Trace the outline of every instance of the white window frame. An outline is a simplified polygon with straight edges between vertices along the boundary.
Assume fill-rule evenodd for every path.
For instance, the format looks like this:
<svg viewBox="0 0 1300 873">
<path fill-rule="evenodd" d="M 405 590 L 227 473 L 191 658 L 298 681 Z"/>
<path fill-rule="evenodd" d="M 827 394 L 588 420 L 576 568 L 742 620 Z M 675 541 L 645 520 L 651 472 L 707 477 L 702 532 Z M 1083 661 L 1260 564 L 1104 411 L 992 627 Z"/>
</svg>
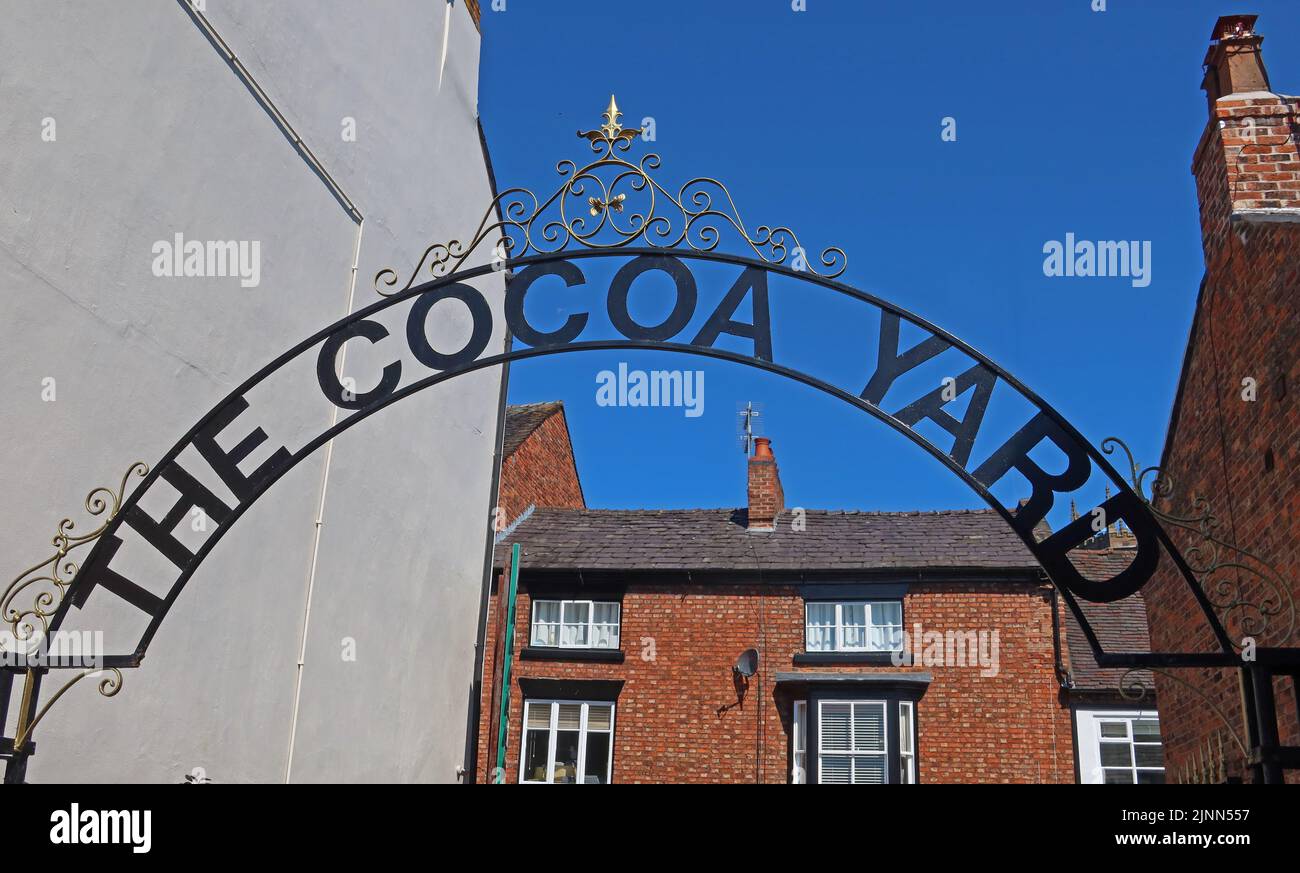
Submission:
<svg viewBox="0 0 1300 873">
<path fill-rule="evenodd" d="M 1135 785 L 1139 772 L 1166 772 L 1164 767 L 1145 767 L 1137 765 L 1133 737 L 1133 722 L 1141 720 L 1159 721 L 1158 712 L 1153 710 L 1078 709 L 1075 713 L 1078 756 L 1078 774 L 1080 784 L 1104 784 L 1106 769 L 1122 770 L 1127 769 L 1132 773 Z M 1101 747 L 1103 743 L 1125 744 L 1129 746 L 1133 764 L 1129 767 L 1106 767 L 1101 764 Z M 1101 733 L 1101 722 L 1126 722 L 1126 738 L 1120 739 L 1102 738 Z M 1163 751 L 1163 736 L 1160 745 Z"/>
<path fill-rule="evenodd" d="M 877 599 L 875 600 L 852 600 L 836 601 L 814 600 L 805 602 L 805 651 L 811 653 L 862 653 L 881 652 L 886 653 L 901 650 L 901 633 L 899 646 L 877 647 L 872 646 L 873 629 L 897 627 L 900 631 L 904 627 L 902 611 L 903 604 L 901 599 Z M 832 627 L 834 635 L 832 648 L 824 648 L 814 649 L 809 647 L 810 630 L 813 626 L 810 622 L 809 609 L 815 606 L 835 606 L 835 625 L 816 625 L 816 627 Z M 865 606 L 866 623 L 863 627 L 864 645 L 851 647 L 844 644 L 844 629 L 843 612 L 845 607 Z M 896 625 L 879 624 L 875 620 L 875 607 L 881 605 L 896 605 L 899 609 L 900 623 Z"/>
<path fill-rule="evenodd" d="M 885 785 L 891 782 L 889 765 L 888 722 L 890 709 L 888 700 L 850 700 L 824 699 L 818 701 L 817 717 L 818 721 L 818 784 L 822 784 L 823 769 L 821 762 L 826 755 L 852 758 L 861 757 L 883 757 L 882 771 Z M 882 709 L 882 748 L 878 750 L 862 751 L 824 750 L 822 720 L 823 708 L 828 705 L 848 705 L 850 709 L 850 742 L 852 742 L 854 713 L 853 707 L 860 705 L 879 705 Z"/>
<path fill-rule="evenodd" d="M 522 715 L 519 762 L 519 784 L 553 784 L 556 763 L 555 759 L 558 733 L 558 716 L 560 705 L 582 705 L 577 758 L 577 772 L 575 784 L 585 784 L 586 753 L 588 733 L 588 715 L 590 706 L 608 706 L 610 710 L 610 727 L 608 731 L 598 730 L 594 733 L 608 733 L 610 737 L 608 758 L 606 762 L 607 784 L 613 784 L 612 762 L 616 724 L 616 704 L 611 701 L 561 700 L 526 699 Z M 530 707 L 547 706 L 551 708 L 548 732 L 547 766 L 545 782 L 524 779 L 525 774 L 528 732 L 528 719 Z"/>
<path fill-rule="evenodd" d="M 560 600 L 546 598 L 532 600 L 529 630 L 529 646 L 540 648 L 619 650 L 621 643 L 621 603 L 617 601 L 568 599 Z M 565 609 L 569 605 L 587 605 L 586 644 L 568 644 L 564 643 Z M 559 608 L 559 623 L 545 623 L 557 625 L 556 645 L 550 645 L 536 642 L 536 630 L 538 623 L 538 611 L 536 607 L 540 604 L 556 604 Z M 615 613 L 613 641 L 611 645 L 601 646 L 595 645 L 595 626 L 609 624 L 609 622 L 595 622 L 595 609 L 597 605 L 615 607 Z"/>
<path fill-rule="evenodd" d="M 916 768 L 915 764 L 917 735 L 915 717 L 915 707 L 913 701 L 902 700 L 898 701 L 900 780 L 904 784 L 916 784 Z M 905 709 L 907 713 L 907 718 L 905 722 L 903 715 Z M 903 730 L 906 723 L 907 730 Z"/>
<path fill-rule="evenodd" d="M 803 700 L 793 701 L 792 718 L 792 754 L 790 784 L 807 784 L 807 701 Z"/>
</svg>

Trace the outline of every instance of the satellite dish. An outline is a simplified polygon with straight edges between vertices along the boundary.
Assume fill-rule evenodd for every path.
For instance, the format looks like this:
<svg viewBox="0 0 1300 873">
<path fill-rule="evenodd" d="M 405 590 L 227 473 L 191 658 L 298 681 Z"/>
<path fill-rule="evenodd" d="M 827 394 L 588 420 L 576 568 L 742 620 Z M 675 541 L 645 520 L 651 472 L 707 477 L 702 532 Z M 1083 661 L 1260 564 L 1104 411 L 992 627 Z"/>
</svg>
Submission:
<svg viewBox="0 0 1300 873">
<path fill-rule="evenodd" d="M 744 651 L 739 657 L 733 668 L 734 671 L 747 678 L 751 677 L 757 672 L 759 656 L 755 649 L 751 648 Z"/>
</svg>

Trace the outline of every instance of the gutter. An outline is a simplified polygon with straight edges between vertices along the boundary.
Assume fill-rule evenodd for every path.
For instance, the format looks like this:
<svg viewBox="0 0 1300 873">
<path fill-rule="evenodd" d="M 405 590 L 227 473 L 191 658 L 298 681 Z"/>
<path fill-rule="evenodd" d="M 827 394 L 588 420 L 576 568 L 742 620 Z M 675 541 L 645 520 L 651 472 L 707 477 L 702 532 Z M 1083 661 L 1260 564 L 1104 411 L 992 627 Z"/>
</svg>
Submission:
<svg viewBox="0 0 1300 873">
<path fill-rule="evenodd" d="M 330 193 L 359 225 L 364 219 L 358 208 L 345 192 L 340 184 L 329 172 L 264 89 L 204 14 L 202 5 L 182 0 L 177 0 L 178 4 L 195 23 L 213 48 L 218 52 L 237 77 L 290 142 L 310 168 L 326 186 Z"/>
<path fill-rule="evenodd" d="M 512 555 L 509 582 L 505 632 L 502 653 L 502 672 L 496 754 L 494 759 L 496 768 L 504 769 L 508 736 L 511 664 L 514 654 L 514 639 L 519 569 L 520 546 L 517 542 L 512 545 Z"/>
<path fill-rule="evenodd" d="M 1003 584 L 1038 585 L 1045 581 L 1040 567 L 1021 567 L 1009 568 L 936 568 L 919 570 L 915 568 L 887 568 L 855 570 L 806 570 L 764 567 L 761 584 L 802 586 L 825 584 L 894 584 L 904 581 L 908 583 Z M 716 568 L 630 569 L 568 567 L 549 567 L 544 565 L 544 558 L 532 558 L 529 569 L 530 576 L 542 582 L 581 578 L 585 584 L 621 584 L 674 585 L 683 584 L 700 587 L 717 584 L 754 583 L 754 570 L 740 567 Z M 504 559 L 494 563 L 496 570 L 504 570 L 508 564 Z"/>
<path fill-rule="evenodd" d="M 463 784 L 474 784 L 476 780 L 480 719 L 481 713 L 486 636 L 490 592 L 495 573 L 494 562 L 495 535 L 494 524 L 488 524 L 485 546 L 484 571 L 480 594 L 474 664 L 470 688 L 471 697 L 467 711 L 466 746 L 464 756 L 462 778 Z M 503 451 L 510 369 L 510 362 L 501 365 L 500 389 L 497 404 L 497 427 L 494 439 L 494 456 L 489 498 L 490 516 L 494 521 L 504 460 Z M 497 182 L 480 116 L 477 122 L 480 144 L 491 193 L 497 205 L 497 217 L 501 219 Z M 513 337 L 507 325 L 502 350 L 509 354 L 513 344 Z M 507 270 L 505 278 L 508 285 L 511 275 Z"/>
<path fill-rule="evenodd" d="M 1049 599 L 1051 607 L 1054 662 L 1054 669 L 1061 688 L 1068 691 L 1073 689 L 1074 682 L 1064 664 L 1062 656 L 1063 650 L 1062 643 L 1060 613 L 1060 595 L 1055 585 L 1051 585 L 1049 592 Z"/>
</svg>

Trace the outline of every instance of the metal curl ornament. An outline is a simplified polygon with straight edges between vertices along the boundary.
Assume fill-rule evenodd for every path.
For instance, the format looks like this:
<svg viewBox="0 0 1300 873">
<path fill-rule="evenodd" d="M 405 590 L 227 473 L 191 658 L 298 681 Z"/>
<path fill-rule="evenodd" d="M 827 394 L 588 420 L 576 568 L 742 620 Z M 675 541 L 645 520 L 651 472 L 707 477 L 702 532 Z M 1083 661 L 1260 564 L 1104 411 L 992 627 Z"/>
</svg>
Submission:
<svg viewBox="0 0 1300 873">
<path fill-rule="evenodd" d="M 120 691 L 124 682 L 122 672 L 116 667 L 92 667 L 81 671 L 63 684 L 40 709 L 30 721 L 23 720 L 28 708 L 28 691 L 24 691 L 24 699 L 13 747 L 17 751 L 21 751 L 37 726 L 49 711 L 68 690 L 86 677 L 103 673 L 107 674 L 97 683 L 98 693 L 107 698 L 115 697 Z M 28 678 L 28 688 L 30 688 L 31 678 L 29 673 Z"/>
<path fill-rule="evenodd" d="M 786 264 L 829 280 L 843 275 L 848 259 L 841 247 L 826 247 L 818 257 L 821 270 L 814 265 L 790 227 L 762 225 L 749 232 L 726 185 L 711 177 L 697 177 L 683 184 L 674 195 L 650 174 L 662 164 L 658 155 L 650 152 L 635 163 L 623 158 L 642 129 L 624 127 L 618 120 L 623 115 L 612 95 L 601 126 L 576 134 L 587 141 L 597 158 L 581 167 L 566 158 L 555 166 L 564 183 L 543 201 L 527 188 L 511 187 L 494 197 L 468 243 L 457 239 L 429 244 L 404 283 L 397 269 L 388 266 L 375 274 L 374 289 L 385 297 L 411 289 L 419 281 L 443 278 L 455 272 L 482 245 L 491 239 L 493 264 L 522 256 L 553 254 L 574 247 L 609 250 L 638 244 L 667 249 L 684 245 L 697 252 L 712 252 L 720 243 L 728 225 L 758 258 L 769 264 Z"/>
<path fill-rule="evenodd" d="M 1193 497 L 1191 514 L 1179 515 L 1157 508 L 1156 501 L 1173 501 L 1176 490 L 1172 477 L 1158 466 L 1140 467 L 1129 447 L 1120 438 L 1108 437 L 1101 444 L 1104 453 L 1113 454 L 1118 447 L 1126 456 L 1133 489 L 1162 523 L 1193 533 L 1200 539 L 1183 551 L 1183 558 L 1210 603 L 1236 631 L 1231 645 L 1238 650 L 1244 649 L 1247 638 L 1255 638 L 1267 632 L 1275 636 L 1274 643 L 1281 646 L 1292 639 L 1297 625 L 1297 608 L 1291 589 L 1278 569 L 1255 553 L 1230 542 L 1217 535 L 1220 523 L 1209 500 L 1202 496 Z M 1248 592 L 1244 577 L 1251 577 L 1265 589 L 1252 595 Z M 1280 615 L 1285 622 L 1276 628 L 1270 626 Z"/>
<path fill-rule="evenodd" d="M 1249 757 L 1248 742 L 1239 735 L 1232 721 L 1224 710 L 1205 691 L 1169 670 L 1158 668 L 1136 668 L 1126 670 L 1117 683 L 1117 690 L 1123 699 L 1137 703 L 1142 703 L 1152 688 L 1144 684 L 1138 674 L 1143 673 L 1157 674 L 1196 696 L 1224 727 L 1226 732 L 1241 753 L 1243 760 Z"/>
<path fill-rule="evenodd" d="M 150 472 L 147 464 L 137 461 L 128 468 L 115 492 L 107 487 L 97 487 L 86 496 L 85 506 L 90 515 L 103 518 L 98 527 L 85 534 L 74 534 L 75 522 L 70 518 L 62 519 L 51 542 L 56 551 L 48 558 L 22 572 L 10 582 L 0 597 L 0 619 L 10 625 L 14 637 L 20 641 L 33 639 L 35 633 L 47 634 L 49 620 L 58 610 L 79 569 L 77 562 L 66 559 L 73 550 L 92 544 L 99 538 L 119 513 L 132 475 L 144 478 Z M 30 606 L 22 606 L 16 602 L 21 594 L 35 588 Z"/>
</svg>

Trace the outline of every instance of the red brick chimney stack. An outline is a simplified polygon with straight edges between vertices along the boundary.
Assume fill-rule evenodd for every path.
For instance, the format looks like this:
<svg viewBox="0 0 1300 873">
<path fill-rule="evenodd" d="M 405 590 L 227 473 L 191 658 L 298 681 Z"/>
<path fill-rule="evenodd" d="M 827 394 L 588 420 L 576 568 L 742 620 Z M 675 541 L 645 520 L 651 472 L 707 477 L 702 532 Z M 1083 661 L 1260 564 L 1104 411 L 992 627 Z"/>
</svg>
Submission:
<svg viewBox="0 0 1300 873">
<path fill-rule="evenodd" d="M 1206 74 L 1201 88 L 1206 91 L 1212 116 L 1219 98 L 1232 94 L 1271 91 L 1261 49 L 1263 38 L 1253 31 L 1258 15 L 1231 15 L 1220 17 L 1211 35 L 1212 44 L 1208 50 L 1204 63 Z"/>
<path fill-rule="evenodd" d="M 1209 122 L 1194 156 L 1193 172 L 1197 180 L 1206 263 L 1212 274 L 1222 267 L 1233 250 L 1234 240 L 1229 231 L 1238 230 L 1244 243 L 1250 223 L 1273 220 L 1300 209 L 1300 150 L 1296 149 L 1300 131 L 1300 102 L 1271 92 L 1261 50 L 1263 38 L 1254 31 L 1256 15 L 1221 16 L 1215 26 L 1206 59 L 1203 84 L 1209 104 Z"/>
<path fill-rule="evenodd" d="M 784 495 L 775 458 L 772 452 L 770 438 L 759 437 L 755 439 L 755 452 L 748 462 L 748 529 L 752 531 L 774 531 L 776 519 L 784 508 Z"/>
</svg>

